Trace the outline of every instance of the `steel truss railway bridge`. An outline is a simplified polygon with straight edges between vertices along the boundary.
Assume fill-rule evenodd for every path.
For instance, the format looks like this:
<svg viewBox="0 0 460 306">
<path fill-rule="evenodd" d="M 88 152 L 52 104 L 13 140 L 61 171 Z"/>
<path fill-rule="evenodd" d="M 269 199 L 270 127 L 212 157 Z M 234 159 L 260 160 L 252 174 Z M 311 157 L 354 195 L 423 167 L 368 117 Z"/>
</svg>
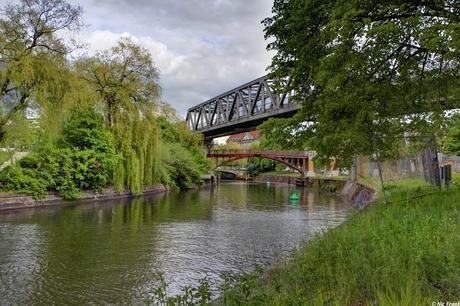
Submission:
<svg viewBox="0 0 460 306">
<path fill-rule="evenodd" d="M 212 139 L 218 137 L 254 130 L 263 122 L 270 118 L 285 118 L 293 116 L 302 106 L 292 99 L 294 91 L 286 91 L 281 89 L 288 86 L 289 80 L 279 81 L 275 87 L 276 82 L 265 75 L 208 100 L 189 109 L 186 118 L 187 126 L 194 132 L 203 134 L 208 147 L 208 157 L 218 159 L 218 167 L 240 159 L 254 157 L 267 158 L 282 163 L 303 175 L 309 170 L 309 155 L 305 152 L 242 151 L 224 152 L 211 151 Z"/>
<path fill-rule="evenodd" d="M 275 81 L 265 76 L 242 85 L 206 101 L 189 109 L 187 114 L 186 121 L 188 126 L 192 131 L 202 133 L 206 141 L 210 141 L 214 138 L 247 131 L 255 130 L 258 125 L 270 118 L 291 117 L 300 109 L 301 105 L 292 100 L 293 92 L 286 92 L 275 87 Z M 286 87 L 288 80 L 278 82 L 280 88 Z"/>
</svg>

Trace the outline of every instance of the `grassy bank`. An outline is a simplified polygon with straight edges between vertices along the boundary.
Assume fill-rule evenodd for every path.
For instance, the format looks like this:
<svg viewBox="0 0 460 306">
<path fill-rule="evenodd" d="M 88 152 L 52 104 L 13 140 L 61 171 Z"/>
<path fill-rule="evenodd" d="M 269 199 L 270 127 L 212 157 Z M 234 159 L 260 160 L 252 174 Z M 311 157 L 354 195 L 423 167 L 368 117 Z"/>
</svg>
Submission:
<svg viewBox="0 0 460 306">
<path fill-rule="evenodd" d="M 212 301 L 209 284 L 204 279 L 197 288 L 186 288 L 184 295 L 166 298 L 166 282 L 155 291 L 153 300 L 172 305 L 184 304 L 257 305 L 430 305 L 434 302 L 457 302 L 460 298 L 460 221 L 460 188 L 440 191 L 417 179 L 401 181 L 389 183 L 385 188 L 391 204 L 378 203 L 362 212 L 356 212 L 344 223 L 338 227 L 314 238 L 292 254 L 286 261 L 277 265 L 266 271 L 259 268 L 254 272 L 234 277 L 226 275 L 221 286 L 221 295 L 218 300 Z"/>
<path fill-rule="evenodd" d="M 405 185 L 395 184 L 388 189 L 389 198 L 393 203 L 389 205 L 379 204 L 372 207 L 363 213 L 357 213 L 339 227 L 316 238 L 294 253 L 289 262 L 267 273 L 262 281 L 253 274 L 244 275 L 235 284 L 234 289 L 225 291 L 222 302 L 228 305 L 257 304 L 302 305 L 321 305 L 325 304 L 342 305 L 376 304 L 381 305 L 426 305 L 436 301 L 457 301 L 460 297 L 460 206 L 460 191 L 456 189 L 441 192 L 427 187 L 420 188 L 411 183 Z"/>
</svg>

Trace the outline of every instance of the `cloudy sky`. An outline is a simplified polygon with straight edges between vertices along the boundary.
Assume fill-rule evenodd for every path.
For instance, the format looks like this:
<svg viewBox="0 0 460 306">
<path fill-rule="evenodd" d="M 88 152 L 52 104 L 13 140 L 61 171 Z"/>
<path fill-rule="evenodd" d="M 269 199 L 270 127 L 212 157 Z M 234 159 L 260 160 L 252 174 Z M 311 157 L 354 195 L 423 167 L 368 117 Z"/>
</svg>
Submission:
<svg viewBox="0 0 460 306">
<path fill-rule="evenodd" d="M 79 39 L 87 43 L 89 55 L 97 50 L 113 47 L 121 36 L 132 36 L 135 40 L 150 51 L 157 66 L 160 70 L 163 99 L 173 105 L 183 117 L 188 108 L 205 100 L 265 74 L 270 61 L 271 56 L 266 50 L 261 20 L 271 14 L 272 0 L 68 0 L 72 3 L 81 5 L 84 10 L 84 20 L 87 26 L 79 35 Z"/>
</svg>

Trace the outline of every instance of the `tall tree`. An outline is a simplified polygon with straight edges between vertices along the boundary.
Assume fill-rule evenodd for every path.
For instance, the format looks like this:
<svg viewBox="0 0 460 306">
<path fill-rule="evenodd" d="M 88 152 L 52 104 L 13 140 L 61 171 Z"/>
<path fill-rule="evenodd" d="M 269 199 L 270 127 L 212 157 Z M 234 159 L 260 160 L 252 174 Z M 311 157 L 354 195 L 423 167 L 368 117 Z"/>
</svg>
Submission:
<svg viewBox="0 0 460 306">
<path fill-rule="evenodd" d="M 124 111 L 146 112 L 155 111 L 159 103 L 160 93 L 160 88 L 158 84 L 159 73 L 154 64 L 150 53 L 145 49 L 136 44 L 129 38 L 122 38 L 116 47 L 100 52 L 94 57 L 82 60 L 77 66 L 84 78 L 93 85 L 94 89 L 99 93 L 104 105 L 107 121 L 112 127 L 115 122 L 117 114 Z"/>
<path fill-rule="evenodd" d="M 294 127 L 300 122 L 311 121 L 300 135 L 307 139 L 311 148 L 318 151 L 318 158 L 341 157 L 344 164 L 349 164 L 353 155 L 363 154 L 370 155 L 376 153 L 381 158 L 395 154 L 394 144 L 404 132 L 420 133 L 433 130 L 442 119 L 445 108 L 459 106 L 460 16 L 460 2 L 453 0 L 412 0 L 408 1 L 392 0 L 379 1 L 375 0 L 328 1 L 312 0 L 275 0 L 272 17 L 264 20 L 266 37 L 274 40 L 267 48 L 277 51 L 271 66 L 272 76 L 279 78 L 291 77 L 290 88 L 296 90 L 298 99 L 303 102 L 303 109 L 291 123 Z"/>
<path fill-rule="evenodd" d="M 0 142 L 5 136 L 5 128 L 14 118 L 15 114 L 30 107 L 32 103 L 40 105 L 62 97 L 66 90 L 62 89 L 69 83 L 62 82 L 62 77 L 66 72 L 66 55 L 72 50 L 57 35 L 60 30 L 78 30 L 81 25 L 81 7 L 73 6 L 62 0 L 22 0 L 18 5 L 7 4 L 1 12 L 0 27 Z"/>
<path fill-rule="evenodd" d="M 99 95 L 99 99 L 101 103 L 107 124 L 112 130 L 115 136 L 117 152 L 122 158 L 115 173 L 115 185 L 120 190 L 127 186 L 135 193 L 141 192 L 144 186 L 159 182 L 161 178 L 160 134 L 155 121 L 155 116 L 158 110 L 160 94 L 160 88 L 158 84 L 158 71 L 155 67 L 150 52 L 136 44 L 130 38 L 122 38 L 117 46 L 109 50 L 103 51 L 91 58 L 83 59 L 75 65 L 83 79 L 87 81 Z"/>
</svg>

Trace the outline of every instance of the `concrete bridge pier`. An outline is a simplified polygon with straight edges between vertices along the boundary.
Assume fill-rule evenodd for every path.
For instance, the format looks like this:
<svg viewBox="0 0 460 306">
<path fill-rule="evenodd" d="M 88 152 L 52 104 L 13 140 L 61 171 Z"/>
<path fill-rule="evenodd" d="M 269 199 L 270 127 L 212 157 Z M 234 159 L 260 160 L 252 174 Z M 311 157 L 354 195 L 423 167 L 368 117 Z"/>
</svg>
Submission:
<svg viewBox="0 0 460 306">
<path fill-rule="evenodd" d="M 204 139 L 204 143 L 206 148 L 206 153 L 209 154 L 210 154 L 214 143 L 213 140 L 214 139 Z"/>
</svg>

